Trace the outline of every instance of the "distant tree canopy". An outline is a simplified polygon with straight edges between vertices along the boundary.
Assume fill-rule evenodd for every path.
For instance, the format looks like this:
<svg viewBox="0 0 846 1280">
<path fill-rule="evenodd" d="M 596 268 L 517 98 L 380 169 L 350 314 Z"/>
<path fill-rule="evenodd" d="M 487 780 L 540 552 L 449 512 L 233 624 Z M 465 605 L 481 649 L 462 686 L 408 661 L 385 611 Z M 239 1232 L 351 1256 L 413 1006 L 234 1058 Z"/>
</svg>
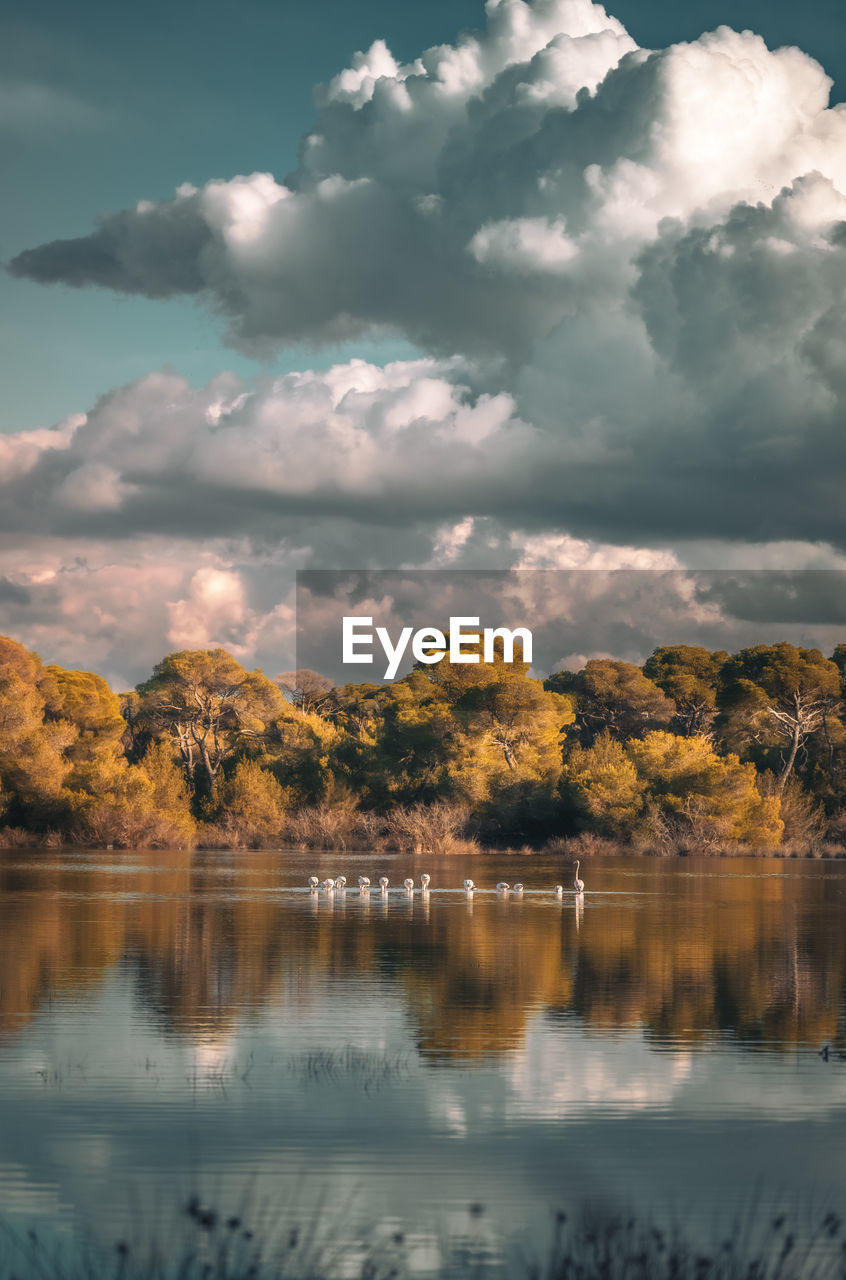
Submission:
<svg viewBox="0 0 846 1280">
<path fill-rule="evenodd" d="M 318 711 L 327 700 L 334 685 L 333 680 L 307 668 L 300 668 L 295 671 L 280 673 L 276 678 L 276 682 L 297 709 L 306 715 Z"/>
<path fill-rule="evenodd" d="M 247 672 L 225 649 L 208 650 L 183 651 L 169 655 L 157 665 L 150 679 L 138 687 L 140 717 L 154 730 L 167 735 L 178 750 L 190 785 L 210 792 L 222 764 L 265 735 L 269 724 L 283 709 L 282 693 L 261 671 Z"/>
<path fill-rule="evenodd" d="M 741 751 L 764 762 L 773 764 L 778 775 L 778 794 L 782 792 L 794 768 L 799 752 L 813 735 L 819 733 L 839 703 L 841 688 L 840 672 L 834 661 L 826 659 L 818 649 L 800 649 L 785 643 L 744 649 L 726 662 L 722 674 L 720 698 L 722 738 L 729 744 L 737 744 Z"/>
<path fill-rule="evenodd" d="M 644 665 L 643 673 L 661 689 L 673 703 L 675 709 L 670 724 L 674 731 L 687 737 L 709 736 L 716 713 L 717 692 L 720 685 L 720 676 L 728 657 L 725 651 L 712 652 L 700 646 L 679 645 L 657 648 Z"/>
<path fill-rule="evenodd" d="M 392 683 L 335 685 L 317 672 L 302 670 L 269 680 L 261 671 L 249 671 L 224 649 L 177 651 L 161 659 L 147 680 L 119 698 L 97 674 L 47 665 L 14 640 L 0 637 L 0 822 L 19 831 L 125 845 L 141 842 L 191 844 L 202 830 L 250 843 L 281 839 L 303 812 L 319 811 L 327 831 L 333 810 L 384 816 L 400 829 L 399 813 L 446 805 L 470 816 L 483 839 L 534 840 L 586 831 L 647 846 L 771 845 L 846 827 L 846 730 L 843 693 L 846 644 L 831 657 L 785 643 L 754 646 L 733 655 L 690 645 L 661 646 L 641 666 L 608 658 L 590 659 L 581 670 L 534 679 L 523 661 L 506 662 L 499 647 L 490 663 L 420 662 L 408 676 Z"/>
<path fill-rule="evenodd" d="M 621 742 L 634 737 L 641 737 L 655 729 L 669 724 L 676 711 L 673 701 L 638 667 L 630 663 L 608 659 L 592 659 L 577 673 L 559 673 L 546 680 L 547 689 L 570 695 L 575 699 L 575 719 L 578 725 L 581 745 L 589 745 L 601 734 L 606 733 Z"/>
</svg>

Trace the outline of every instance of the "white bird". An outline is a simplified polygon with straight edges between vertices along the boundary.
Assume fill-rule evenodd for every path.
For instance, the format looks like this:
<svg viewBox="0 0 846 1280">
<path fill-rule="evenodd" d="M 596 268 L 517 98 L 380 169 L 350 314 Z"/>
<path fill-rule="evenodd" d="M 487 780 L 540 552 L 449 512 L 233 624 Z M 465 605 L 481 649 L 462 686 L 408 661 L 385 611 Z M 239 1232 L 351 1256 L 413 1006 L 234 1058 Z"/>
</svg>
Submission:
<svg viewBox="0 0 846 1280">
<path fill-rule="evenodd" d="M 580 865 L 580 860 L 575 863 L 576 874 L 573 885 L 575 892 L 580 893 L 584 891 L 585 886 L 584 881 L 580 879 L 578 874 Z"/>
<path fill-rule="evenodd" d="M 423 873 L 420 877 L 421 888 L 425 892 L 428 890 L 431 878 L 431 876 L 427 873 Z"/>
<path fill-rule="evenodd" d="M 412 878 L 405 878 L 403 883 L 405 888 L 407 892 L 412 893 L 414 888 L 414 882 Z"/>
<path fill-rule="evenodd" d="M 512 888 L 512 892 L 516 895 L 522 895 L 524 888 L 522 883 L 519 882 L 514 884 Z"/>
<path fill-rule="evenodd" d="M 389 885 L 389 878 L 383 875 L 379 879 L 379 885 L 382 891 L 382 892 L 386 892 Z"/>
<path fill-rule="evenodd" d="M 370 879 L 365 876 L 360 876 L 358 879 L 359 888 L 362 890 L 369 889 L 370 885 Z"/>
<path fill-rule="evenodd" d="M 314 890 L 318 889 L 319 883 L 318 879 L 314 874 L 308 878 L 308 885 L 309 889 Z"/>
<path fill-rule="evenodd" d="M 506 893 L 510 890 L 510 886 L 507 882 L 501 881 L 498 882 L 496 887 L 498 892 Z"/>
<path fill-rule="evenodd" d="M 335 888 L 343 890 L 345 887 L 347 882 L 345 876 L 342 875 L 335 878 Z"/>
<path fill-rule="evenodd" d="M 475 887 L 473 880 L 468 878 L 463 881 L 463 886 L 465 891 L 469 893 L 474 891 Z"/>
<path fill-rule="evenodd" d="M 323 881 L 322 888 L 328 892 L 334 890 L 335 886 L 335 881 L 331 878 L 327 878 Z"/>
<path fill-rule="evenodd" d="M 563 897 L 563 884 L 556 884 L 553 891 L 556 897 Z"/>
</svg>

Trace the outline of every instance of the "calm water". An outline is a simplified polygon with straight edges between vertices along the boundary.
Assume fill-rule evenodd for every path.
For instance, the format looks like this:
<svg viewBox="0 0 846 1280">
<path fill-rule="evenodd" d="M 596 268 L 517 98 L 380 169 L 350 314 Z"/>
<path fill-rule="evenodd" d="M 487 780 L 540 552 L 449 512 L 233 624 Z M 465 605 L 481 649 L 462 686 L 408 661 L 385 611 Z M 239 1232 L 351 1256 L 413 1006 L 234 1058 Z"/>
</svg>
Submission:
<svg viewBox="0 0 846 1280">
<path fill-rule="evenodd" d="M 554 1210 L 593 1200 L 675 1213 L 703 1227 L 760 1197 L 782 1201 L 796 1194 L 846 1207 L 846 866 L 844 862 L 602 859 L 583 864 L 584 902 L 548 892 L 573 869 L 541 858 L 424 859 L 279 853 L 139 853 L 13 850 L 0 852 L 0 1203 L 6 1216 L 39 1221 L 43 1231 L 83 1228 L 112 1241 L 143 1223 L 169 1221 L 193 1189 L 225 1210 L 249 1201 L 281 1224 L 304 1217 L 315 1203 L 350 1244 L 374 1227 L 408 1230 L 415 1266 L 434 1265 L 443 1232 L 486 1248 L 543 1240 Z M 388 874 L 393 885 L 426 869 L 432 874 L 432 893 L 308 894 L 306 876 Z M 524 899 L 501 900 L 492 889 L 500 878 L 526 883 Z M 459 886 L 468 874 L 485 889 L 468 901 Z"/>
</svg>

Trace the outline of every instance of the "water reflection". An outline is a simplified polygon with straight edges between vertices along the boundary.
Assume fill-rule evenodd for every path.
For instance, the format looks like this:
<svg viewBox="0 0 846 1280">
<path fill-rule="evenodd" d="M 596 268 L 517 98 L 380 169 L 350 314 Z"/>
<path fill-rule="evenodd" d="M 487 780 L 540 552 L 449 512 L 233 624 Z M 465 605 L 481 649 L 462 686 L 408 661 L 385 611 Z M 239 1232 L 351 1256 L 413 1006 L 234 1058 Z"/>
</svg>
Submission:
<svg viewBox="0 0 846 1280">
<path fill-rule="evenodd" d="M 645 1027 L 655 1042 L 703 1043 L 728 1033 L 742 1046 L 769 1049 L 830 1042 L 835 1050 L 846 1048 L 842 1016 L 846 978 L 846 868 L 843 864 L 602 862 L 591 865 L 592 890 L 584 894 L 537 892 L 531 882 L 554 884 L 562 868 L 539 860 L 526 865 L 523 895 L 493 890 L 501 866 L 493 859 L 472 864 L 480 888 L 460 890 L 467 863 L 445 861 L 438 866 L 438 882 L 456 885 L 455 891 L 306 891 L 301 858 L 275 853 L 196 855 L 181 851 L 116 860 L 114 855 L 5 852 L 0 867 L 0 1038 L 14 1037 L 44 1004 L 93 988 L 119 964 L 132 974 L 138 1004 L 155 1025 L 175 1035 L 213 1040 L 225 1035 L 242 1013 L 285 1001 L 296 973 L 298 1001 L 317 999 L 323 981 L 372 975 L 400 994 L 422 1057 L 463 1063 L 509 1052 L 522 1042 L 530 1014 L 543 1007 L 553 1019 L 578 1017 L 587 1028 Z M 405 865 L 398 862 L 390 879 L 399 886 Z"/>
<path fill-rule="evenodd" d="M 836 1056 L 844 1047 L 846 864 L 595 861 L 584 895 L 553 893 L 569 869 L 553 862 L 484 858 L 438 861 L 434 889 L 406 891 L 402 878 L 419 872 L 414 860 L 270 853 L 132 855 L 5 852 L 0 857 L 0 1201 L 25 1211 L 118 1228 L 132 1195 L 153 1204 L 209 1185 L 237 1201 L 252 1178 L 274 1206 L 294 1191 L 321 1204 L 352 1206 L 343 1230 L 366 1232 L 372 1222 L 414 1224 L 436 1240 L 440 1222 L 478 1198 L 501 1230 L 543 1230 L 551 1211 L 589 1196 L 623 1205 L 635 1194 L 650 1210 L 682 1192 L 703 1216 L 740 1198 L 765 1177 L 792 1191 L 829 1174 L 846 1196 L 846 1175 L 830 1157 L 846 1143 L 846 1065 Z M 325 880 L 346 872 L 351 888 L 308 891 L 309 872 Z M 356 877 L 390 875 L 391 889 L 359 893 Z M 525 883 L 523 897 L 495 889 L 500 878 Z M 827 1063 L 815 1051 L 823 1040 L 833 1046 Z M 462 883 L 471 874 L 479 887 L 467 894 Z"/>
</svg>

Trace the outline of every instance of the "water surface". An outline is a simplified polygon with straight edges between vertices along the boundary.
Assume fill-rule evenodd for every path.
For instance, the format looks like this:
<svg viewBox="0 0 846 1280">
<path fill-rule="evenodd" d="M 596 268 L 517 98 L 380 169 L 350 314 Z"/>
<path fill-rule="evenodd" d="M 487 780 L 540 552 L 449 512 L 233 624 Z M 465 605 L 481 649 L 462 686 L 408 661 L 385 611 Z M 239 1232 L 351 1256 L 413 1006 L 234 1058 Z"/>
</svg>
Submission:
<svg viewBox="0 0 846 1280">
<path fill-rule="evenodd" d="M 315 1203 L 351 1243 L 376 1227 L 408 1231 L 417 1265 L 433 1265 L 445 1231 L 491 1249 L 544 1239 L 554 1211 L 590 1201 L 674 1212 L 706 1229 L 755 1197 L 846 1202 L 846 862 L 602 858 L 582 865 L 587 893 L 554 898 L 552 885 L 573 880 L 571 865 L 540 857 L 396 858 L 356 854 L 132 852 L 7 850 L 0 853 L 0 1201 L 7 1216 L 111 1239 L 174 1213 L 194 1189 L 226 1211 L 245 1202 L 266 1207 L 278 1224 L 307 1217 Z M 431 892 L 358 895 L 357 876 L 388 874 L 393 887 L 427 869 Z M 344 873 L 351 883 L 344 894 L 308 893 L 306 878 Z M 524 881 L 523 898 L 497 896 L 499 879 Z M 460 888 L 469 874 L 481 888 L 469 899 Z"/>
</svg>

